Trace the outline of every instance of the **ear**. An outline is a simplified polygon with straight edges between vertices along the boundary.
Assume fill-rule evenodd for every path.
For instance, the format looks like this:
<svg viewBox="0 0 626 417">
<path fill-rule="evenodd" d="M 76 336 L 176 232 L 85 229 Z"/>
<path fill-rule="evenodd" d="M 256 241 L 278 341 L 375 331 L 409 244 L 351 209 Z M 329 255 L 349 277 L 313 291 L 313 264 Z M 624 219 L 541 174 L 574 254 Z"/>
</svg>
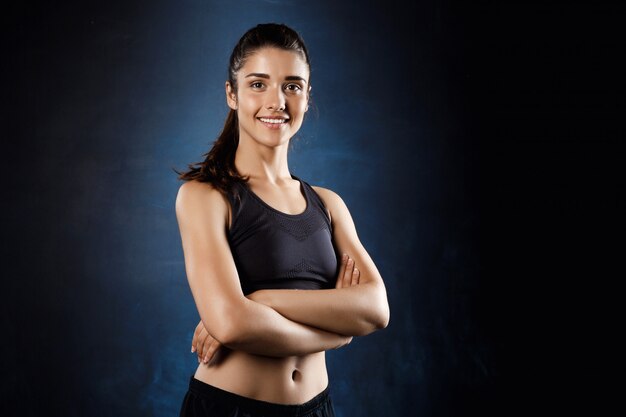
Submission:
<svg viewBox="0 0 626 417">
<path fill-rule="evenodd" d="M 225 81 L 225 88 L 227 104 L 231 109 L 236 110 L 237 110 L 237 98 L 236 94 L 233 90 L 232 86 L 229 81 Z"/>
<path fill-rule="evenodd" d="M 307 111 L 309 107 L 308 103 L 310 99 L 310 94 L 312 87 L 313 86 L 309 86 L 307 92 L 307 105 L 305 109 L 305 113 Z"/>
</svg>

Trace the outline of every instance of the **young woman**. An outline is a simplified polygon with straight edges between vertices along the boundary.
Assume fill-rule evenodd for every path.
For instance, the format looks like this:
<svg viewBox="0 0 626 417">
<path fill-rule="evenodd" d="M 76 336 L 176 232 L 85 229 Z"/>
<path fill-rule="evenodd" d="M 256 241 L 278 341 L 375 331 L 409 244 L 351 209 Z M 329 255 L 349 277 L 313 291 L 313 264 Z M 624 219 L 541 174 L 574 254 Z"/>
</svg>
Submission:
<svg viewBox="0 0 626 417">
<path fill-rule="evenodd" d="M 309 55 L 301 37 L 286 25 L 260 24 L 245 33 L 232 52 L 225 89 L 229 112 L 222 132 L 203 162 L 178 177 L 186 182 L 180 187 L 176 200 L 176 214 L 180 230 L 188 281 L 201 319 L 194 334 L 191 351 L 197 351 L 200 364 L 192 377 L 181 408 L 180 416 L 294 416 L 323 417 L 334 416 L 325 361 L 325 351 L 346 345 L 356 336 L 363 336 L 388 325 L 389 310 L 384 283 L 375 265 L 359 240 L 350 213 L 341 198 L 331 190 L 311 185 L 290 173 L 288 162 L 288 144 L 299 129 L 308 108 L 311 87 Z"/>
</svg>

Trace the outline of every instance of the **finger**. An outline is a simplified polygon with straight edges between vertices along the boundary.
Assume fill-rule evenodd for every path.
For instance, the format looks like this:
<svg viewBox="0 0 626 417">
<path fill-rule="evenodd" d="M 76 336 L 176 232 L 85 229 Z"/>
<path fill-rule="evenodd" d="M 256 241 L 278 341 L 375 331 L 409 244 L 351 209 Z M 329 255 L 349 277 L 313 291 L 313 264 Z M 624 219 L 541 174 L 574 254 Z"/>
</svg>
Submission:
<svg viewBox="0 0 626 417">
<path fill-rule="evenodd" d="M 204 363 L 206 363 L 210 362 L 221 345 L 221 343 L 214 339 L 213 340 L 213 341 L 209 347 L 205 355 Z"/>
<path fill-rule="evenodd" d="M 344 273 L 342 287 L 349 287 L 351 282 L 352 272 L 354 268 L 354 260 L 350 258 L 348 258 L 348 259 Z"/>
<path fill-rule="evenodd" d="M 348 257 L 347 254 L 344 253 L 341 258 L 341 263 L 340 267 L 336 284 L 336 288 L 342 288 L 343 278 L 344 272 L 345 274 L 346 265 Z"/>
<path fill-rule="evenodd" d="M 351 279 L 351 285 L 357 285 L 359 280 L 360 275 L 360 271 L 355 267 L 353 270 L 352 276 Z"/>
<path fill-rule="evenodd" d="M 193 334 L 191 350 L 192 353 L 196 351 L 197 341 L 197 339 L 199 335 L 204 327 L 202 321 L 200 321 L 198 325 L 196 327 Z"/>
<path fill-rule="evenodd" d="M 354 269 L 354 261 L 350 258 L 349 258 L 346 265 L 346 269 L 344 275 L 342 287 L 349 287 L 351 282 L 353 267 Z"/>
<path fill-rule="evenodd" d="M 206 340 L 209 335 L 207 331 L 203 328 L 203 329 L 199 336 L 198 335 L 198 340 L 196 345 L 198 358 L 200 361 L 203 357 L 203 353 L 205 352 L 205 344 Z"/>
<path fill-rule="evenodd" d="M 207 334 L 207 336 L 204 341 L 203 346 L 202 354 L 200 357 L 205 363 L 207 362 L 207 358 L 211 345 L 214 341 L 213 337 L 209 334 Z"/>
</svg>

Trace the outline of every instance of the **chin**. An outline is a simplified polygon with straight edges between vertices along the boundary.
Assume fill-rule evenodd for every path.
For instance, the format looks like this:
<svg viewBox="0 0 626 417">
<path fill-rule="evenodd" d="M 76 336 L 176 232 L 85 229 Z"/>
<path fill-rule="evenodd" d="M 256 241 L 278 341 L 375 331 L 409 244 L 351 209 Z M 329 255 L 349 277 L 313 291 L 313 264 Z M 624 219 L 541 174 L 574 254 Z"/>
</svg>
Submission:
<svg viewBox="0 0 626 417">
<path fill-rule="evenodd" d="M 279 138 L 269 138 L 265 140 L 260 141 L 262 144 L 271 147 L 276 147 L 284 145 L 289 143 L 291 138 L 292 137 L 281 137 Z"/>
</svg>

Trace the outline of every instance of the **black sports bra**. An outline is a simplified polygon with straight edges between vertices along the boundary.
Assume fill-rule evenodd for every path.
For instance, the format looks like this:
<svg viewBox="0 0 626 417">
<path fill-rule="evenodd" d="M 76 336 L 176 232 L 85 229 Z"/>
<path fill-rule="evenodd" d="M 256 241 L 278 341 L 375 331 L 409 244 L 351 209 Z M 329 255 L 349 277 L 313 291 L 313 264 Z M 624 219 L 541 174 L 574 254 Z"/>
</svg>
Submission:
<svg viewBox="0 0 626 417">
<path fill-rule="evenodd" d="M 232 210 L 231 226 L 228 232 L 229 243 L 235 261 L 244 295 L 263 289 L 319 289 L 334 288 L 338 269 L 338 258 L 332 242 L 332 227 L 323 202 L 310 185 L 292 174 L 291 177 L 299 181 L 306 200 L 306 208 L 303 213 L 292 215 L 278 211 L 267 204 L 251 190 L 247 184 L 237 183 L 228 195 Z"/>
</svg>

